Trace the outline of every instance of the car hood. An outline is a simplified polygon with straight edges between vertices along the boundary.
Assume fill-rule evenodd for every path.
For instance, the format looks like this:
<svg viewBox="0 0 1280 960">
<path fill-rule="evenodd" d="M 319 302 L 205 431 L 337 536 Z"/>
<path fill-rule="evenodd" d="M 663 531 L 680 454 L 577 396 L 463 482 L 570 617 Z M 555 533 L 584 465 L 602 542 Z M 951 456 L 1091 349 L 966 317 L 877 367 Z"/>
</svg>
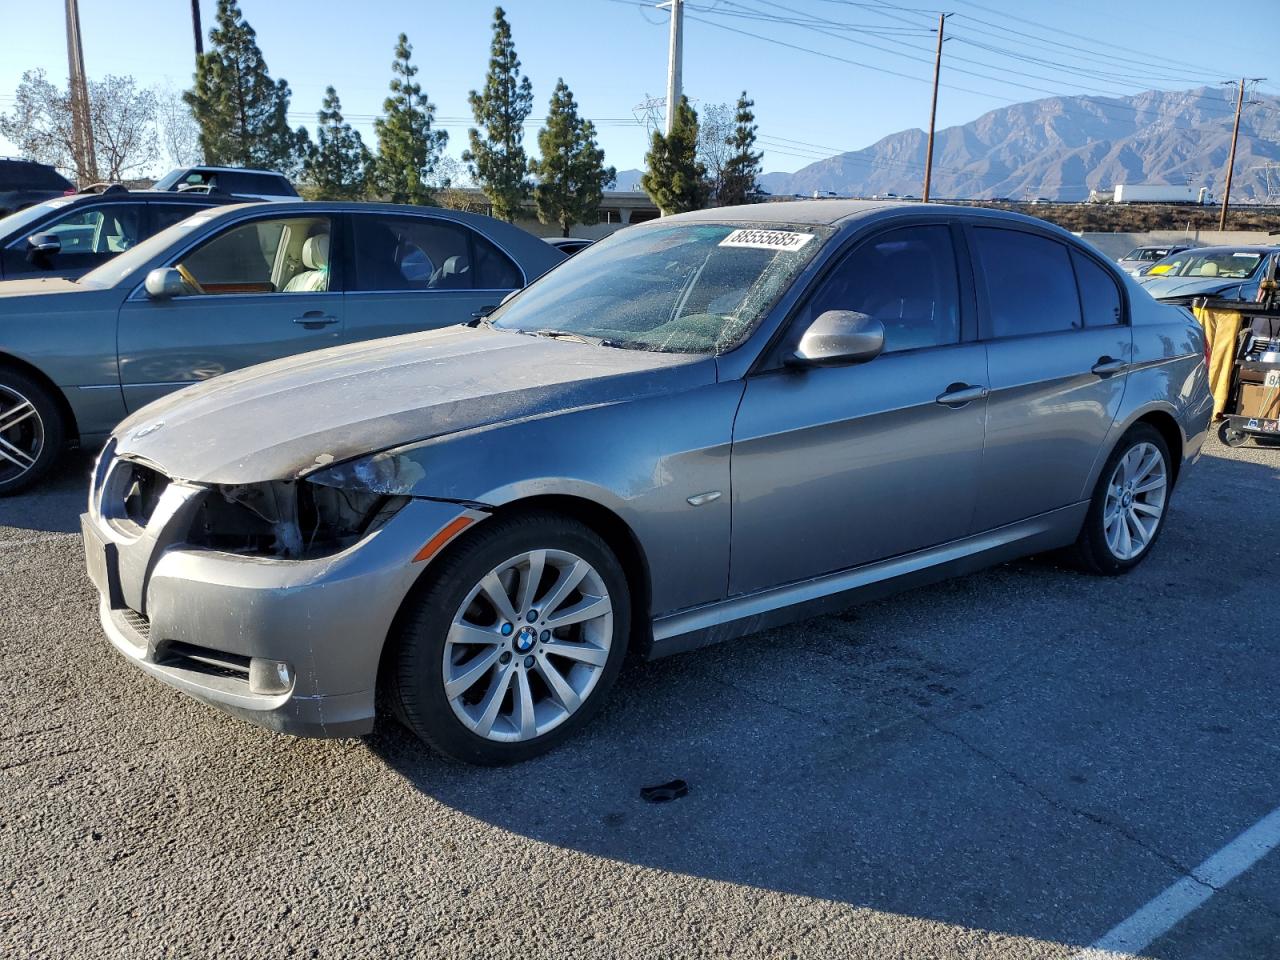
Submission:
<svg viewBox="0 0 1280 960">
<path fill-rule="evenodd" d="M 68 279 L 57 277 L 39 277 L 41 278 L 10 280 L 0 282 L 0 297 L 10 297 L 81 292 L 91 288 L 84 287 Z"/>
<path fill-rule="evenodd" d="M 1172 277 L 1143 275 L 1137 280 L 1153 298 L 1160 299 L 1176 297 L 1207 295 L 1239 286 L 1249 281 L 1240 279 L 1195 277 Z"/>
<path fill-rule="evenodd" d="M 150 461 L 171 477 L 202 483 L 241 483 L 294 478 L 345 459 L 459 431 L 700 386 L 715 381 L 715 361 L 707 357 L 626 350 L 480 328 L 455 327 L 322 350 L 243 369 L 179 391 L 140 409 L 116 427 L 116 453 Z"/>
</svg>

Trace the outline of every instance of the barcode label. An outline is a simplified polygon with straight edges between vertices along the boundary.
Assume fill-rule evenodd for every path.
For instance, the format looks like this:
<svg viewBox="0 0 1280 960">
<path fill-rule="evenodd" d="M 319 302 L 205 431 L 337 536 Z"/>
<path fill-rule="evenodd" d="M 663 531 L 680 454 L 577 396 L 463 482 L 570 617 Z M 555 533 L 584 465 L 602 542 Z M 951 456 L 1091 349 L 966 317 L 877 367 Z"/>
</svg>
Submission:
<svg viewBox="0 0 1280 960">
<path fill-rule="evenodd" d="M 729 234 L 718 246 L 725 247 L 769 249 L 787 251 L 794 251 L 801 248 L 814 238 L 813 234 L 774 230 L 754 229 L 738 229 Z"/>
</svg>

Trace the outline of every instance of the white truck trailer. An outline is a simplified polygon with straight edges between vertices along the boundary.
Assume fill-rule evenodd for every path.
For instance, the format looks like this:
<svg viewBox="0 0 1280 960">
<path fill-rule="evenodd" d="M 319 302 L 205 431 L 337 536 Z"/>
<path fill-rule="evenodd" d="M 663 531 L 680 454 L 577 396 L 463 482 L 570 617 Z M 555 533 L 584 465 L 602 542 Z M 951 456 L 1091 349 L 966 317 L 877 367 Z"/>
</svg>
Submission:
<svg viewBox="0 0 1280 960">
<path fill-rule="evenodd" d="M 1203 205 L 1211 201 L 1206 187 L 1151 184 L 1119 184 L 1114 187 L 1113 203 L 1161 203 Z"/>
</svg>

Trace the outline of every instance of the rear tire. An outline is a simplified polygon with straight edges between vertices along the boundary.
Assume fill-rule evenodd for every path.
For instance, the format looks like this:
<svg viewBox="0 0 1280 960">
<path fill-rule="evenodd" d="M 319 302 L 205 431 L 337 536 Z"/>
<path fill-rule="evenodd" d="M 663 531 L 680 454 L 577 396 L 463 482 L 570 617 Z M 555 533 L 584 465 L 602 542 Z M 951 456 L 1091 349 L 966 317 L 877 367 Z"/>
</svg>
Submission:
<svg viewBox="0 0 1280 960">
<path fill-rule="evenodd" d="M 392 641 L 396 644 L 388 680 L 391 704 L 400 721 L 435 750 L 452 758 L 482 765 L 499 765 L 523 761 L 542 754 L 572 735 L 598 712 L 624 661 L 630 625 L 630 599 L 624 569 L 602 538 L 584 524 L 557 514 L 540 512 L 486 520 L 437 560 L 398 618 Z"/>
<path fill-rule="evenodd" d="M 1126 574 L 1139 565 L 1149 554 L 1164 527 L 1172 491 L 1173 477 L 1168 446 L 1159 431 L 1146 423 L 1139 423 L 1126 432 L 1103 466 L 1079 538 L 1068 552 L 1071 560 L 1083 571 L 1097 575 L 1114 576 Z"/>
<path fill-rule="evenodd" d="M 64 446 L 65 430 L 62 414 L 56 401 L 47 388 L 27 374 L 11 368 L 0 367 L 0 496 L 6 496 L 28 488 L 42 479 L 55 464 Z"/>
</svg>

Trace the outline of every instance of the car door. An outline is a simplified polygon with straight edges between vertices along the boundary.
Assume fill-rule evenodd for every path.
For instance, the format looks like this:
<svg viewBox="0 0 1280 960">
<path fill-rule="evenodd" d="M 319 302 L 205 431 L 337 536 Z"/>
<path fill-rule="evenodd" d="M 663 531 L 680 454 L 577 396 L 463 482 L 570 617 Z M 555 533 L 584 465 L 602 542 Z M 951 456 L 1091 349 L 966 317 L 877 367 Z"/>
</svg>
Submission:
<svg viewBox="0 0 1280 960">
<path fill-rule="evenodd" d="M 348 339 L 354 341 L 444 327 L 469 321 L 499 304 L 507 294 L 523 285 L 524 277 L 517 265 L 491 241 L 468 226 L 431 214 L 351 213 L 352 269 L 346 292 Z"/>
<path fill-rule="evenodd" d="M 4 279 L 14 279 L 44 276 L 76 278 L 106 262 L 143 239 L 145 206 L 140 202 L 115 202 L 98 205 L 82 205 L 46 220 L 6 245 L 4 252 Z M 56 237 L 59 245 L 56 251 L 32 256 L 28 239 L 37 234 L 49 234 Z"/>
<path fill-rule="evenodd" d="M 1132 340 L 1120 284 L 1103 262 L 1060 239 L 1031 229 L 971 224 L 967 229 L 979 298 L 981 335 L 986 343 L 990 381 L 986 451 L 975 528 L 984 531 L 1087 499 L 1086 482 L 1119 410 L 1132 353 Z"/>
<path fill-rule="evenodd" d="M 335 244 L 336 219 L 324 213 L 267 217 L 236 222 L 174 256 L 171 263 L 184 277 L 188 292 L 170 299 L 153 299 L 140 286 L 121 308 L 118 337 L 119 370 L 126 404 L 131 411 L 170 391 L 248 365 L 337 344 L 342 338 L 343 301 L 338 270 L 330 269 L 328 252 Z"/>
<path fill-rule="evenodd" d="M 791 345 L 822 311 L 837 309 L 864 312 L 886 323 L 885 351 L 870 363 L 796 370 L 781 365 L 749 377 L 735 425 L 732 458 L 732 532 L 730 592 L 740 594 L 847 568 L 964 537 L 970 530 L 983 454 L 986 370 L 985 348 L 973 338 L 971 288 L 958 269 L 954 231 L 945 221 L 893 228 L 861 242 L 819 281 L 787 333 Z"/>
</svg>

